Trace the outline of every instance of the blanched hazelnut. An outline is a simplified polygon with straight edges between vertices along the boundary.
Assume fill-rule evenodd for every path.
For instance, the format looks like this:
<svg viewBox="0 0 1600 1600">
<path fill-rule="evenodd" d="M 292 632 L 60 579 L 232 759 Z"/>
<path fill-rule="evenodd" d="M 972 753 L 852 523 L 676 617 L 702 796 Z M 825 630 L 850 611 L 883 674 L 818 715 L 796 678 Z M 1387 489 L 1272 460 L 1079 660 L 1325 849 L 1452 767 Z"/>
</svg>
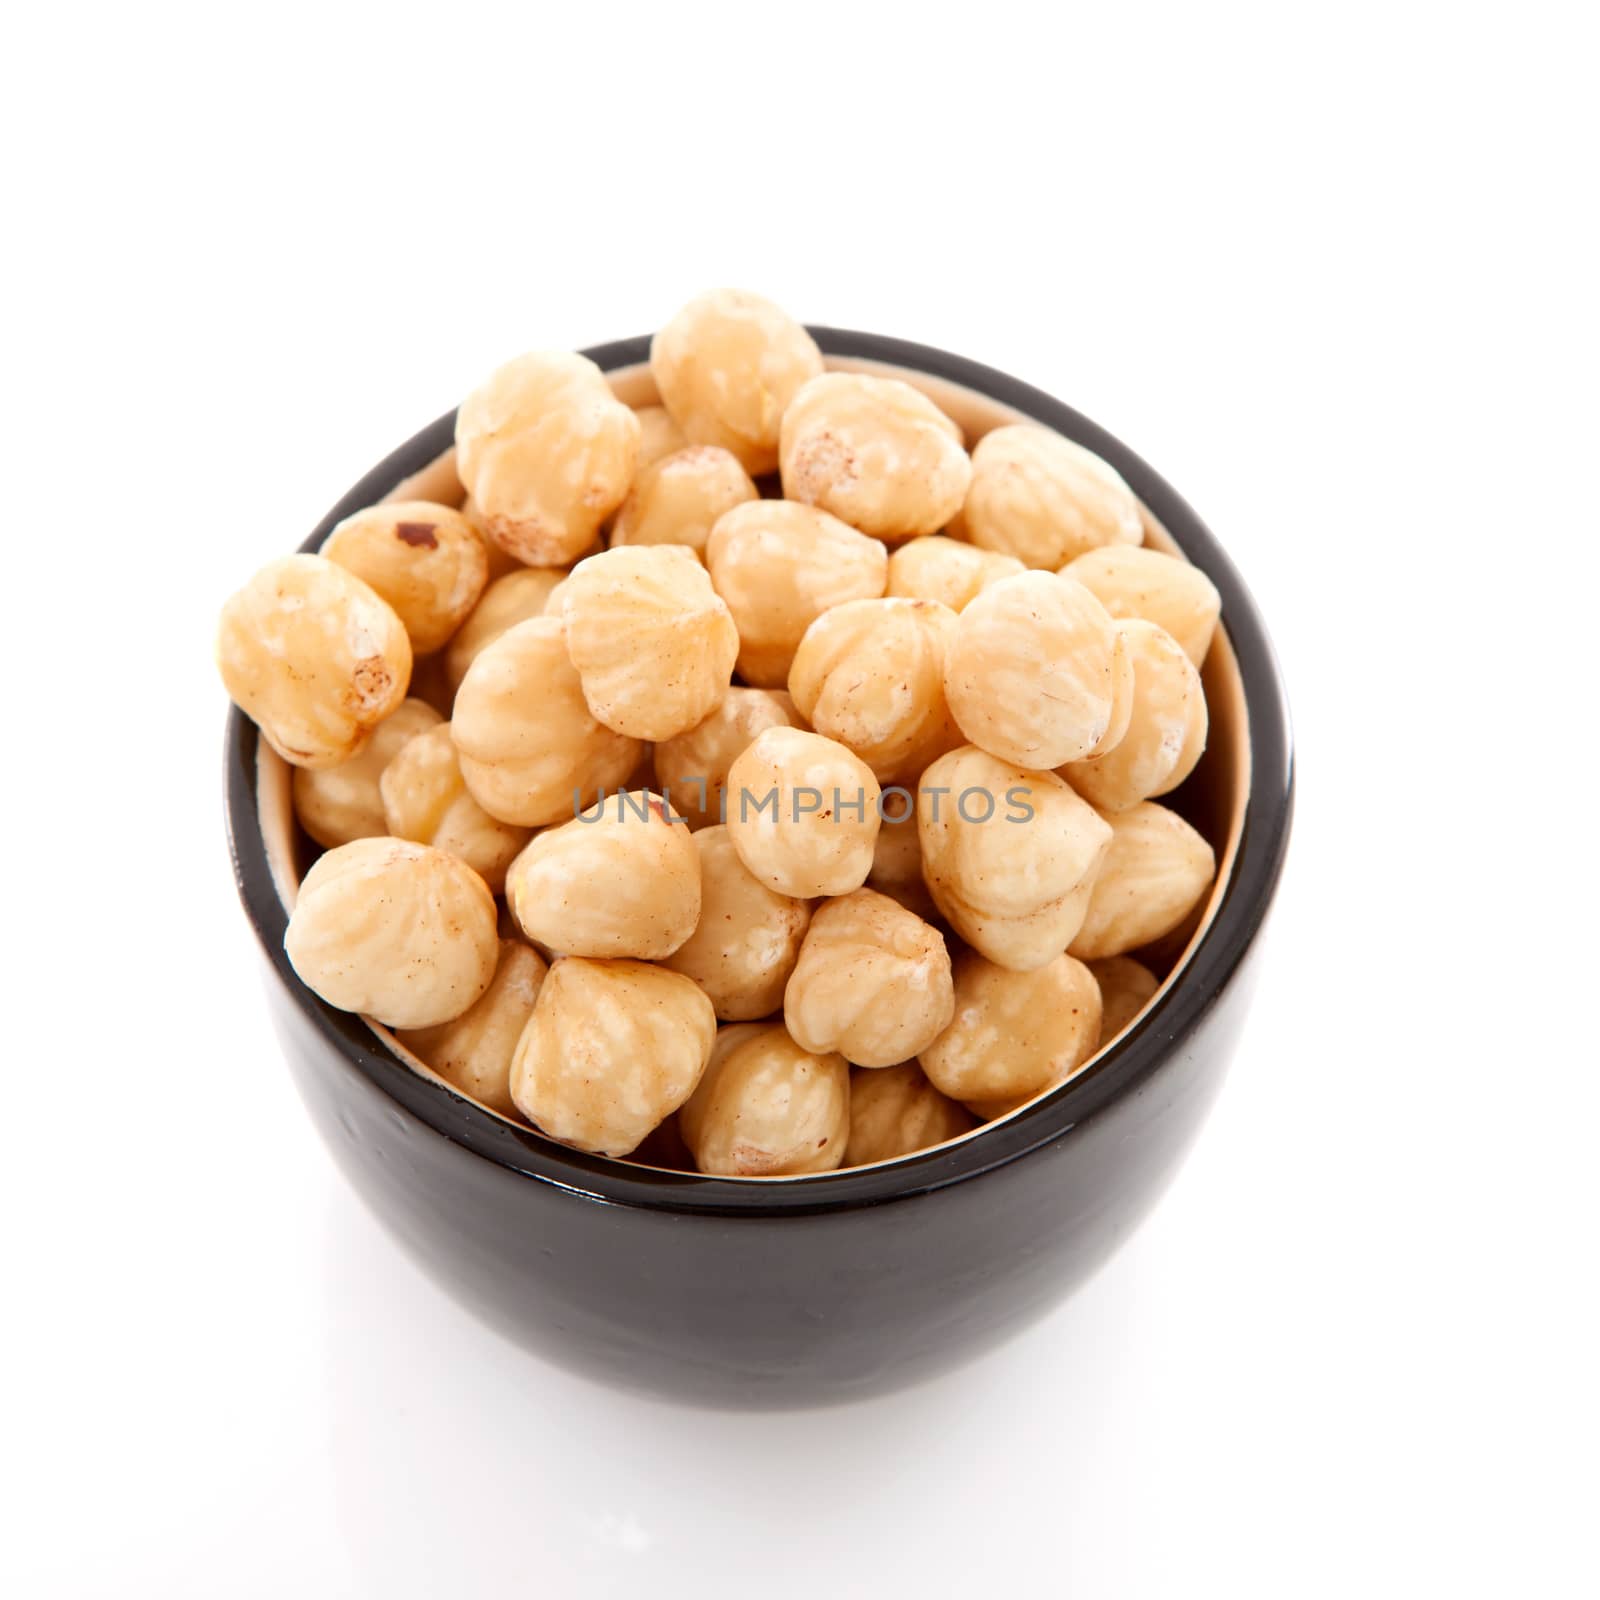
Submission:
<svg viewBox="0 0 1600 1600">
<path fill-rule="evenodd" d="M 699 921 L 690 937 L 662 962 L 696 982 L 711 999 L 719 1020 L 742 1021 L 767 1017 L 782 1007 L 785 987 L 794 968 L 812 912 L 808 901 L 778 894 L 757 880 L 742 864 L 724 825 L 705 827 L 691 836 L 700 859 L 701 892 Z"/>
<path fill-rule="evenodd" d="M 655 772 L 663 793 L 694 830 L 720 821 L 728 772 L 735 758 L 766 728 L 795 725 L 794 704 L 787 693 L 732 686 L 719 706 L 693 728 L 655 746 Z"/>
<path fill-rule="evenodd" d="M 756 487 L 732 453 L 713 446 L 690 446 L 640 470 L 616 518 L 611 535 L 611 546 L 668 544 L 685 546 L 702 553 L 713 525 L 728 509 L 758 499 Z"/>
<path fill-rule="evenodd" d="M 322 545 L 322 555 L 363 578 L 396 612 L 408 632 L 415 655 L 425 655 L 442 648 L 477 603 L 488 580 L 488 556 L 477 530 L 456 510 L 427 502 L 409 501 L 374 505 L 343 520 Z"/>
<path fill-rule="evenodd" d="M 432 846 L 461 858 L 479 874 L 496 894 L 503 886 L 508 866 L 529 839 L 529 829 L 499 821 L 484 810 L 467 790 L 449 724 L 440 724 L 414 737 L 402 747 L 384 769 L 379 785 L 388 834 Z"/>
<path fill-rule="evenodd" d="M 1211 580 L 1191 563 L 1153 549 L 1114 546 L 1091 551 L 1074 559 L 1062 570 L 1093 592 L 1113 618 L 1140 618 L 1166 629 L 1197 667 L 1204 663 L 1220 614 L 1220 596 Z"/>
<path fill-rule="evenodd" d="M 316 769 L 294 768 L 292 786 L 295 813 L 308 835 L 320 845 L 331 848 L 360 838 L 381 837 L 388 831 L 379 786 L 382 771 L 408 740 L 441 722 L 439 713 L 419 699 L 407 699 L 378 726 L 358 753 L 335 766 Z"/>
<path fill-rule="evenodd" d="M 902 380 L 834 372 L 813 379 L 795 395 L 783 417 L 779 451 L 784 494 L 788 499 L 821 507 L 862 532 L 892 542 L 938 531 L 962 506 L 972 471 L 958 426 L 921 393 Z"/>
<path fill-rule="evenodd" d="M 451 639 L 443 657 L 445 674 L 452 692 L 458 688 L 472 662 L 481 651 L 515 624 L 544 614 L 549 597 L 566 576 L 566 569 L 520 567 L 490 582 L 475 607 Z"/>
<path fill-rule="evenodd" d="M 963 510 L 964 527 L 973 545 L 1015 556 L 1029 567 L 1053 570 L 1087 550 L 1109 545 L 1138 546 L 1144 536 L 1137 501 L 1118 473 L 1101 458 L 1050 429 L 1029 423 L 998 427 L 979 441 L 972 454 L 972 475 Z"/>
<path fill-rule="evenodd" d="M 1069 945 L 1084 920 L 1096 875 L 1111 841 L 1111 827 L 1061 779 L 1052 773 L 1026 771 L 968 745 L 939 759 L 922 776 L 916 803 L 925 882 L 941 912 L 960 936 L 995 963 L 1022 971 L 1042 967 Z"/>
<path fill-rule="evenodd" d="M 422 845 L 396 839 L 361 839 L 326 852 L 304 877 L 285 936 L 285 950 L 297 974 L 317 995 L 340 1009 L 365 1014 L 397 1029 L 427 1027 L 459 1017 L 481 997 L 494 975 L 499 952 L 494 899 L 482 879 L 458 858 Z"/>
<path fill-rule="evenodd" d="M 712 584 L 732 612 L 739 635 L 738 672 L 747 683 L 762 687 L 784 687 L 798 643 L 813 620 L 830 608 L 852 600 L 882 597 L 886 585 L 888 556 L 884 546 L 820 510 L 780 500 L 761 500 L 736 508 L 718 520 L 706 545 L 705 558 Z"/>
<path fill-rule="evenodd" d="M 1096 876 L 1083 922 L 1068 948 L 1081 960 L 1104 959 L 1141 947 L 1178 928 L 1204 895 L 1215 877 L 1215 856 L 1209 843 L 1176 813 L 1154 802 L 1146 802 L 1106 818 L 1111 830 L 1110 844 Z"/>
<path fill-rule="evenodd" d="M 732 764 L 727 783 L 727 828 L 743 863 L 759 880 L 777 892 L 798 898 L 845 894 L 863 884 L 870 869 L 879 822 L 879 786 L 868 767 L 844 746 L 814 733 L 787 727 L 767 728 Z"/>
<path fill-rule="evenodd" d="M 664 407 L 660 405 L 634 407 L 640 426 L 640 436 L 636 462 L 636 476 L 664 457 L 689 447 L 689 441 Z"/>
<path fill-rule="evenodd" d="M 514 1053 L 510 1090 L 518 1110 L 551 1138 L 580 1150 L 614 1156 L 627 1155 L 687 1098 L 702 1076 L 717 1029 L 710 1001 L 689 979 L 644 962 L 567 957 L 552 964 Z"/>
<path fill-rule="evenodd" d="M 873 599 L 848 602 L 823 613 L 806 630 L 789 671 L 789 689 L 798 710 L 818 733 L 844 744 L 863 759 L 882 783 L 914 779 L 934 758 L 964 741 L 946 706 L 943 683 L 946 652 L 957 628 L 957 614 L 938 602 L 904 599 Z"/>
<path fill-rule="evenodd" d="M 921 851 L 914 798 L 908 790 L 884 790 L 880 804 L 881 820 L 867 886 L 889 897 L 925 921 L 933 921 L 939 914 L 923 880 Z"/>
<path fill-rule="evenodd" d="M 457 692 L 451 727 L 468 790 L 490 816 L 524 826 L 538 826 L 569 818 L 593 801 L 600 790 L 616 788 L 639 760 L 640 744 L 601 725 L 591 716 L 558 619 L 541 616 L 515 625 L 477 654 Z"/>
<path fill-rule="evenodd" d="M 699 296 L 680 309 L 651 341 L 651 371 L 665 407 L 691 443 L 715 445 L 732 452 L 752 476 L 772 471 L 778 460 L 779 424 L 796 391 L 823 370 L 822 354 L 804 327 L 770 301 L 742 290 L 720 289 Z"/>
<path fill-rule="evenodd" d="M 978 1123 L 965 1108 L 938 1091 L 915 1060 L 880 1069 L 857 1069 L 850 1074 L 850 1125 L 844 1165 L 853 1167 L 894 1159 L 937 1145 L 971 1131 Z"/>
<path fill-rule="evenodd" d="M 888 560 L 888 594 L 892 597 L 920 598 L 939 602 L 959 613 L 984 587 L 1027 570 L 1021 561 L 1012 556 L 980 548 L 943 535 L 927 535 L 910 540 L 893 551 Z"/>
<path fill-rule="evenodd" d="M 614 732 L 659 742 L 694 727 L 715 709 L 729 689 L 739 645 L 734 620 L 693 554 L 683 547 L 667 545 L 616 548 L 579 563 L 562 588 L 562 612 L 567 650 L 581 680 L 585 699 L 595 718 Z"/>
<path fill-rule="evenodd" d="M 1126 644 L 1134 679 L 1129 723 L 1121 739 L 1105 754 L 1069 764 L 1060 773 L 1081 795 L 1103 813 L 1125 811 L 1140 801 L 1171 792 L 1188 777 L 1204 751 L 1208 725 L 1206 702 L 1198 671 L 1173 638 L 1157 625 L 1132 618 L 1114 624 Z"/>
<path fill-rule="evenodd" d="M 795 1042 L 814 1055 L 835 1052 L 863 1067 L 886 1068 L 909 1058 L 936 1039 L 952 1019 L 954 1003 L 950 960 L 942 934 L 891 899 L 869 889 L 861 889 L 824 903 L 813 916 L 784 995 L 784 1021 Z"/>
<path fill-rule="evenodd" d="M 951 712 L 967 738 L 1000 759 L 1034 770 L 1053 769 L 1102 749 L 1118 705 L 1119 681 L 1128 666 L 1115 660 L 1116 636 L 1112 621 L 1095 597 L 1074 581 L 1048 572 L 1031 572 L 999 582 L 981 593 L 962 612 L 945 660 L 945 692 Z"/>
<path fill-rule="evenodd" d="M 370 586 L 343 567 L 320 556 L 300 554 L 269 563 L 224 605 L 216 641 L 216 660 L 230 697 L 258 726 L 270 746 L 290 764 L 311 768 L 332 767 L 358 752 L 372 731 L 404 701 L 412 668 L 412 646 L 398 615 Z"/>
<path fill-rule="evenodd" d="M 849 1130 L 849 1069 L 842 1056 L 808 1054 L 791 1038 L 781 1024 L 752 1030 L 718 1052 L 679 1116 L 679 1129 L 701 1172 L 729 1176 L 765 1177 L 830 1171 L 841 1165 Z"/>
<path fill-rule="evenodd" d="M 504 1116 L 518 1116 L 510 1091 L 511 1065 L 518 1040 L 533 1010 L 547 967 L 537 952 L 519 940 L 502 940 L 495 975 L 481 998 L 460 1017 L 430 1028 L 400 1031 L 396 1037 L 436 1073 L 473 1100 Z"/>
<path fill-rule="evenodd" d="M 572 821 L 537 834 L 510 866 L 505 895 L 518 923 L 529 939 L 561 954 L 658 960 L 678 949 L 694 931 L 701 912 L 701 864 L 690 833 L 658 796 L 643 791 L 614 794 Z"/>
<path fill-rule="evenodd" d="M 489 537 L 511 555 L 531 566 L 559 566 L 577 559 L 594 540 L 603 521 L 622 503 L 634 475 L 641 424 L 633 411 L 616 400 L 601 370 L 585 357 L 569 352 L 536 352 L 509 361 L 463 401 L 456 419 L 457 469 Z"/>
<path fill-rule="evenodd" d="M 1093 975 L 1083 963 L 1063 953 L 1035 970 L 1019 972 L 993 964 L 974 952 L 964 952 L 955 962 L 955 1016 L 949 1027 L 919 1057 L 930 1081 L 946 1096 L 979 1106 L 981 1115 L 992 1115 L 1067 1080 L 1097 1049 L 1102 1019 L 1101 998 Z"/>
<path fill-rule="evenodd" d="M 1087 963 L 1100 989 L 1103 1011 L 1100 1045 L 1105 1046 L 1121 1034 L 1144 1009 L 1159 988 L 1159 981 L 1146 965 L 1128 956 L 1117 956 Z"/>
</svg>

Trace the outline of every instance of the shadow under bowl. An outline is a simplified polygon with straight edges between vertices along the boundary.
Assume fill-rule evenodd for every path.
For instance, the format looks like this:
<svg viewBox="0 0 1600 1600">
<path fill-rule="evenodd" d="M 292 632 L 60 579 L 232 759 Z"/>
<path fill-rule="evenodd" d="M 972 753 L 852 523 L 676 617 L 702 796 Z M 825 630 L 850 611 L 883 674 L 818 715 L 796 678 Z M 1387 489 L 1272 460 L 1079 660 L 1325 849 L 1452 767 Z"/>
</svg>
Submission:
<svg viewBox="0 0 1600 1600">
<path fill-rule="evenodd" d="M 1218 1091 L 1249 1003 L 1256 945 L 1280 875 L 1292 818 L 1293 776 L 1288 716 L 1278 667 L 1252 598 L 1216 540 L 1172 488 L 1126 447 L 1069 407 L 1004 374 L 938 350 L 862 332 L 813 328 L 830 367 L 891 373 L 925 390 L 975 438 L 1006 421 L 1035 420 L 1092 449 L 1118 469 L 1142 503 L 1147 543 L 1179 553 L 1204 570 L 1221 593 L 1223 623 L 1203 670 L 1212 723 L 1207 755 L 1171 803 L 1215 844 L 1220 868 L 1210 899 L 1170 947 L 1164 986 L 1138 1019 L 1071 1081 L 1000 1121 L 937 1148 L 878 1166 L 785 1180 L 724 1179 L 647 1167 L 568 1150 L 469 1101 L 400 1052 L 384 1029 L 326 1005 L 297 979 L 282 945 L 301 860 L 289 794 L 289 771 L 236 709 L 226 727 L 226 808 L 238 889 L 261 945 L 272 1019 L 304 1102 L 336 1161 L 376 1216 L 433 1279 L 483 1319 L 540 1356 L 613 1384 L 705 1405 L 772 1408 L 837 1403 L 915 1383 L 969 1359 L 1027 1326 L 1091 1274 L 1135 1228 L 1174 1174 Z M 385 498 L 420 497 L 459 503 L 451 412 L 417 434 L 353 487 L 301 547 L 314 551 L 343 516 Z M 655 400 L 645 337 L 587 350 L 631 405 Z"/>
</svg>

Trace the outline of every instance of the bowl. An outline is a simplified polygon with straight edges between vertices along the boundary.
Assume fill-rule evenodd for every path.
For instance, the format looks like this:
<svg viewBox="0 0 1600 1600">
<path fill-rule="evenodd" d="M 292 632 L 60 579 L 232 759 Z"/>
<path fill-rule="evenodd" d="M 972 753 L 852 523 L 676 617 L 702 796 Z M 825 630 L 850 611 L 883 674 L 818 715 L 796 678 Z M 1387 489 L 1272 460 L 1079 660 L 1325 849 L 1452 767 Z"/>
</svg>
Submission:
<svg viewBox="0 0 1600 1600">
<path fill-rule="evenodd" d="M 838 1403 L 918 1382 L 980 1354 L 1027 1326 L 1087 1278 L 1134 1230 L 1178 1168 L 1220 1087 L 1248 1008 L 1257 948 L 1289 839 L 1293 786 L 1289 725 L 1279 670 L 1251 596 L 1217 542 L 1174 490 L 1120 442 L 1062 403 L 1000 372 L 937 350 L 869 333 L 812 328 L 829 367 L 897 375 L 923 389 L 974 437 L 1003 422 L 1036 420 L 1091 448 L 1119 470 L 1142 503 L 1147 543 L 1180 553 L 1203 569 L 1222 593 L 1222 625 L 1202 671 L 1212 716 L 1208 753 L 1171 803 L 1215 843 L 1219 866 L 1213 892 L 1170 949 L 1171 971 L 1145 1012 L 1071 1080 L 1000 1121 L 934 1149 L 871 1167 L 786 1179 L 726 1179 L 653 1168 L 570 1151 L 465 1099 L 397 1046 L 384 1029 L 326 1005 L 296 978 L 282 946 L 305 852 L 290 806 L 289 770 L 235 708 L 226 730 L 226 810 L 238 889 L 261 946 L 271 1017 L 305 1106 L 341 1170 L 404 1250 L 460 1303 L 540 1357 L 615 1385 L 711 1406 L 774 1408 Z M 354 485 L 301 548 L 314 551 L 343 516 L 383 498 L 461 499 L 453 465 L 453 412 L 424 429 Z M 631 405 L 656 400 L 642 336 L 586 351 Z"/>
</svg>

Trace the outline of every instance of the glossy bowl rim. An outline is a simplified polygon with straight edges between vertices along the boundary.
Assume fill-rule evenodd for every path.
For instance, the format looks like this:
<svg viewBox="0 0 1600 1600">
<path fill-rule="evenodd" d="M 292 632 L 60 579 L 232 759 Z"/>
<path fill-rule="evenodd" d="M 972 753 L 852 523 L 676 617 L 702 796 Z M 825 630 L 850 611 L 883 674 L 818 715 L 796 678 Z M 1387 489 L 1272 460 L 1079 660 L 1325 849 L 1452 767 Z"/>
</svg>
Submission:
<svg viewBox="0 0 1600 1600">
<path fill-rule="evenodd" d="M 1205 933 L 1188 955 L 1184 971 L 1094 1063 L 1055 1091 L 975 1137 L 871 1167 L 816 1174 L 779 1184 L 674 1172 L 576 1152 L 488 1113 L 440 1081 L 423 1076 L 385 1048 L 360 1017 L 329 1007 L 299 981 L 283 949 L 287 915 L 274 880 L 257 809 L 257 729 L 235 706 L 229 709 L 225 740 L 225 800 L 229 842 L 238 892 L 268 962 L 317 1034 L 353 1069 L 431 1130 L 522 1177 L 601 1202 L 674 1213 L 738 1216 L 833 1212 L 901 1200 L 976 1178 L 1058 1140 L 1143 1084 L 1191 1037 L 1231 979 L 1260 930 L 1280 877 L 1292 819 L 1294 779 L 1291 731 L 1280 669 L 1255 602 L 1222 547 L 1186 501 L 1139 456 L 1091 420 L 1037 388 L 968 358 L 890 336 L 812 325 L 809 330 L 827 355 L 896 365 L 967 387 L 1066 435 L 1108 460 L 1184 552 L 1217 586 L 1245 700 L 1251 776 L 1236 859 Z M 338 522 L 435 460 L 453 441 L 454 409 L 404 442 L 348 491 L 299 548 L 315 552 Z M 585 349 L 582 353 L 608 371 L 648 362 L 650 339 L 640 336 Z"/>
</svg>

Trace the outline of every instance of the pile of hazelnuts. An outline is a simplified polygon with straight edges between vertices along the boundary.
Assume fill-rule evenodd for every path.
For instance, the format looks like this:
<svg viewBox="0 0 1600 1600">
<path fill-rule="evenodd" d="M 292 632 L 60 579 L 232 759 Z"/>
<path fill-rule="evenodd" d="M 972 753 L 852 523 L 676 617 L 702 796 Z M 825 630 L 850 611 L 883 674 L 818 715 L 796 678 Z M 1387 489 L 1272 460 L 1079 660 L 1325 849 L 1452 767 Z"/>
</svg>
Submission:
<svg viewBox="0 0 1600 1600">
<path fill-rule="evenodd" d="M 1200 672 L 1220 616 L 1216 588 L 1184 559 L 1147 546 L 1142 508 L 1110 464 L 1046 427 L 1006 423 L 971 441 L 915 382 L 873 371 L 829 370 L 806 328 L 760 296 L 717 290 L 687 304 L 652 341 L 650 369 L 660 403 L 630 408 L 591 361 L 566 351 L 525 354 L 493 373 L 459 408 L 454 454 L 431 474 L 430 495 L 365 508 L 336 527 L 319 552 L 270 563 L 225 604 L 216 654 L 228 692 L 292 771 L 294 811 L 321 853 L 299 884 L 285 942 L 295 972 L 322 1000 L 379 1024 L 402 1055 L 495 1113 L 583 1151 L 736 1177 L 799 1175 L 899 1158 L 967 1133 L 1071 1079 L 1151 1001 L 1175 941 L 1198 924 L 1216 872 L 1212 844 L 1160 799 L 1184 783 L 1205 750 L 1209 716 Z"/>
</svg>

